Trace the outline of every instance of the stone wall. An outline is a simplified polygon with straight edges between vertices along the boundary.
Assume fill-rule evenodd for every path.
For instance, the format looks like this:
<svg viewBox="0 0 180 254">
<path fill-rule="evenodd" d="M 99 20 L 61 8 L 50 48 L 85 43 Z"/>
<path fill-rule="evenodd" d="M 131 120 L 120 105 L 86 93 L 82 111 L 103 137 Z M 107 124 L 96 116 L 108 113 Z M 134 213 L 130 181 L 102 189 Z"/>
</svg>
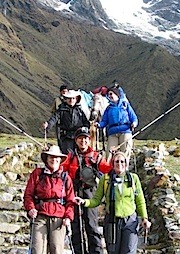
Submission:
<svg viewBox="0 0 180 254">
<path fill-rule="evenodd" d="M 162 144 L 157 148 L 142 147 L 141 149 L 135 151 L 136 159 L 131 161 L 131 171 L 137 172 L 141 179 L 146 197 L 149 217 L 152 223 L 151 229 L 148 235 L 148 240 L 147 244 L 143 244 L 143 235 L 139 236 L 140 241 L 138 253 L 148 253 L 159 254 L 163 253 L 176 254 L 180 254 L 180 204 L 178 203 L 180 195 L 180 175 L 171 175 L 164 163 L 164 159 L 168 153 Z M 39 166 L 43 165 L 40 161 L 40 149 L 32 144 L 23 142 L 11 148 L 8 148 L 0 151 L 0 189 L 1 193 L 0 198 L 0 221 L 1 225 L 0 230 L 0 253 L 12 254 L 19 253 L 23 254 L 27 253 L 29 244 L 29 222 L 26 213 L 23 209 L 23 195 L 26 182 L 30 172 L 38 165 Z"/>
</svg>

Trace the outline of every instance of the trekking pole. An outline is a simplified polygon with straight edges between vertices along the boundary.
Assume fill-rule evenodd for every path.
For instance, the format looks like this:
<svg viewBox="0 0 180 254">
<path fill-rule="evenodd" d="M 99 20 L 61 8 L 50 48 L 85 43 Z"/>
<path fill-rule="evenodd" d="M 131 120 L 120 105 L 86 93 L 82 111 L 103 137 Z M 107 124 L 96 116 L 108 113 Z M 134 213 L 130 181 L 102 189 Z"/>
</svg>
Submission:
<svg viewBox="0 0 180 254">
<path fill-rule="evenodd" d="M 142 128 L 134 134 L 131 136 L 133 137 L 131 137 L 116 147 L 116 151 L 118 149 L 127 142 L 131 139 L 132 139 L 141 133 L 146 129 L 152 125 L 163 117 L 169 113 L 173 110 L 180 105 L 180 102 L 178 103 L 164 113 L 162 114 L 151 122 Z"/>
<path fill-rule="evenodd" d="M 96 152 L 99 148 L 99 131 L 96 127 Z"/>
<path fill-rule="evenodd" d="M 47 147 L 47 131 L 45 127 L 44 131 L 44 135 L 45 147 Z"/>
<path fill-rule="evenodd" d="M 34 227 L 34 223 L 35 219 L 33 218 L 31 222 L 31 226 L 30 239 L 30 244 L 29 249 L 27 254 L 32 254 L 32 249 L 33 241 Z"/>
<path fill-rule="evenodd" d="M 82 213 L 81 204 L 79 204 L 78 207 L 79 212 L 79 216 L 80 230 L 81 244 L 81 246 L 82 254 L 85 254 L 84 245 L 84 239 L 83 228 Z"/>
<path fill-rule="evenodd" d="M 2 116 L 0 116 L 0 118 L 12 126 L 20 132 L 22 133 L 29 138 L 42 147 L 44 147 L 44 145 L 39 142 L 31 136 L 25 132 L 24 131 L 13 124 L 5 118 Z"/>
<path fill-rule="evenodd" d="M 69 242 L 69 244 L 72 254 L 75 254 L 74 247 L 73 246 L 71 237 L 72 233 L 71 227 L 69 224 L 67 227 L 66 225 L 67 234 Z"/>
<path fill-rule="evenodd" d="M 146 227 L 144 230 L 144 244 L 147 244 L 148 230 Z"/>
<path fill-rule="evenodd" d="M 102 139 L 103 147 L 103 151 L 105 151 L 105 141 L 104 128 L 102 130 Z"/>
</svg>

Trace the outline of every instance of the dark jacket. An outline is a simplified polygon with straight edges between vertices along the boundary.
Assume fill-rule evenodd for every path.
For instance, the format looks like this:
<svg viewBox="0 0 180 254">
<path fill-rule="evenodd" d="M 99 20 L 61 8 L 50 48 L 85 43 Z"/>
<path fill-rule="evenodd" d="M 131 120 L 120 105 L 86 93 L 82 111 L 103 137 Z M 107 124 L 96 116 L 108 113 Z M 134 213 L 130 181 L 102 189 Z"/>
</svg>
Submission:
<svg viewBox="0 0 180 254">
<path fill-rule="evenodd" d="M 48 124 L 47 131 L 50 130 L 59 120 L 61 131 L 72 132 L 74 133 L 78 128 L 84 126 L 89 128 L 90 126 L 90 124 L 86 117 L 84 113 L 78 104 L 76 104 L 72 107 L 70 107 L 67 103 L 63 102 L 64 103 L 61 103 L 58 109 L 51 117 L 48 121 Z"/>
</svg>

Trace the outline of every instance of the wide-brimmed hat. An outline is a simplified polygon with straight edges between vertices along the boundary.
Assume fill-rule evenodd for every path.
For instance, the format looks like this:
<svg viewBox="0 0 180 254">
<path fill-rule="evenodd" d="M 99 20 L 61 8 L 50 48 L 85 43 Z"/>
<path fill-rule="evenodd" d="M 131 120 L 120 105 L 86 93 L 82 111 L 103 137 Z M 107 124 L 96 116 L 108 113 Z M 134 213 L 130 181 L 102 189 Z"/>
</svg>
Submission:
<svg viewBox="0 0 180 254">
<path fill-rule="evenodd" d="M 66 98 L 72 98 L 77 97 L 77 103 L 79 103 L 81 99 L 81 95 L 80 92 L 74 90 L 70 90 L 63 96 Z"/>
<path fill-rule="evenodd" d="M 47 161 L 47 156 L 50 155 L 58 157 L 61 157 L 62 161 L 61 159 L 61 163 L 66 159 L 67 155 L 63 154 L 60 149 L 59 146 L 53 145 L 47 150 L 43 150 L 41 154 L 41 158 L 44 163 L 48 162 Z"/>
<path fill-rule="evenodd" d="M 88 127 L 81 127 L 77 129 L 75 133 L 75 138 L 76 140 L 79 136 L 83 136 L 90 137 L 90 133 Z"/>
</svg>

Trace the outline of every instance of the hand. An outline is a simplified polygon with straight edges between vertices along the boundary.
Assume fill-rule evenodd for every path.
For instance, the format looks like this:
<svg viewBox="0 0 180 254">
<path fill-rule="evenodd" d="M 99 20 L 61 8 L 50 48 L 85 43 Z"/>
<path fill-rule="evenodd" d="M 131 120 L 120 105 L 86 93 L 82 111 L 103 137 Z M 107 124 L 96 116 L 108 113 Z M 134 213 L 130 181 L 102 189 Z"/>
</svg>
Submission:
<svg viewBox="0 0 180 254">
<path fill-rule="evenodd" d="M 63 225 L 68 227 L 69 226 L 71 225 L 71 222 L 69 218 L 64 218 L 63 221 Z"/>
<path fill-rule="evenodd" d="M 145 218 L 145 219 L 142 220 L 141 224 L 144 229 L 149 229 L 151 227 L 151 223 L 152 222 L 148 221 L 149 220 Z"/>
<path fill-rule="evenodd" d="M 135 126 L 133 122 L 131 125 L 131 131 L 134 132 Z"/>
<path fill-rule="evenodd" d="M 38 213 L 38 211 L 34 208 L 32 209 L 28 212 L 28 215 L 32 218 L 36 218 Z"/>
<path fill-rule="evenodd" d="M 46 122 L 43 123 L 43 127 L 45 130 L 48 126 L 48 123 Z"/>
<path fill-rule="evenodd" d="M 69 225 L 67 225 L 66 228 L 66 232 L 67 236 L 71 236 L 72 234 L 71 224 Z"/>
<path fill-rule="evenodd" d="M 75 197 L 73 200 L 73 202 L 74 202 L 78 205 L 86 203 L 85 202 L 85 200 L 79 197 Z"/>
</svg>

